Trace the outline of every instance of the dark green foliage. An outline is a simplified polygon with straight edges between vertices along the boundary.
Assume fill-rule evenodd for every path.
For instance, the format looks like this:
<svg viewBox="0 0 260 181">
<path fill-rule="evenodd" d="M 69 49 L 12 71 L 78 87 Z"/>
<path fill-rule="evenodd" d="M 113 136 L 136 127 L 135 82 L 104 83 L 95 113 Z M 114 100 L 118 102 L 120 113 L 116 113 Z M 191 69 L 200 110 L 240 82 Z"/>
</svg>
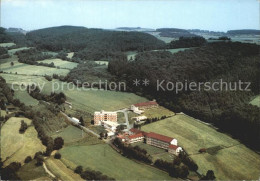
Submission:
<svg viewBox="0 0 260 181">
<path fill-rule="evenodd" d="M 18 60 L 19 62 L 28 64 L 33 65 L 46 66 L 51 67 L 55 67 L 53 62 L 49 64 L 40 62 L 37 61 L 42 60 L 48 59 L 53 57 L 52 56 L 52 55 L 45 53 L 43 53 L 39 51 L 34 48 L 32 48 L 30 49 L 23 50 L 16 52 L 16 53 L 19 59 Z"/>
<path fill-rule="evenodd" d="M 108 175 L 103 175 L 101 172 L 89 169 L 87 169 L 80 174 L 80 175 L 83 179 L 88 180 L 114 180 L 116 179 L 106 176 Z"/>
<path fill-rule="evenodd" d="M 174 38 L 183 37 L 195 37 L 198 35 L 193 34 L 188 31 L 183 29 L 173 28 L 159 28 L 161 29 L 156 29 L 157 32 L 161 32 L 158 34 L 163 37 L 170 37 Z"/>
<path fill-rule="evenodd" d="M 11 163 L 7 166 L 5 168 L 1 168 L 1 179 L 6 180 L 20 180 L 20 179 L 16 173 L 21 167 L 21 163 L 17 162 L 13 162 Z"/>
<path fill-rule="evenodd" d="M 58 137 L 54 139 L 54 148 L 53 146 L 54 150 L 58 150 L 62 148 L 64 144 L 64 141 L 62 137 Z"/>
<path fill-rule="evenodd" d="M 208 44 L 202 47 L 187 50 L 173 54 L 167 51 L 147 52 L 137 54 L 135 61 L 129 62 L 125 60 L 114 60 L 110 62 L 108 68 L 109 72 L 117 76 L 117 80 L 126 82 L 127 90 L 150 99 L 155 98 L 159 104 L 176 112 L 183 112 L 194 117 L 213 124 L 222 130 L 231 134 L 242 141 L 246 144 L 256 149 L 260 149 L 260 145 L 255 143 L 260 141 L 260 126 L 259 122 L 260 113 L 259 108 L 248 104 L 249 100 L 253 95 L 258 94 L 260 89 L 259 84 L 260 67 L 259 46 L 254 44 L 248 44 L 236 42 L 217 42 Z M 251 82 L 250 91 L 234 91 L 228 90 L 226 91 L 224 86 L 223 91 L 193 91 L 187 90 L 176 93 L 176 89 L 169 91 L 161 89 L 157 90 L 157 81 L 166 81 L 161 85 L 164 89 L 168 81 L 175 83 L 176 82 L 188 83 L 193 82 L 219 82 L 221 78 L 223 82 L 237 82 L 240 80 L 243 82 Z M 149 86 L 133 86 L 133 79 L 143 80 L 149 78 Z M 136 71 L 137 67 L 143 71 Z"/>
<path fill-rule="evenodd" d="M 28 162 L 32 161 L 32 157 L 31 156 L 27 156 L 24 161 L 24 163 L 30 163 Z"/>
<path fill-rule="evenodd" d="M 27 123 L 25 122 L 23 121 L 25 120 L 21 120 L 21 126 L 19 130 L 19 134 L 20 132 L 21 134 L 25 132 L 28 127 Z"/>
<path fill-rule="evenodd" d="M 6 29 L 2 27 L 0 27 L 0 43 L 7 43 L 12 41 L 11 37 L 7 35 L 5 31 Z"/>
<path fill-rule="evenodd" d="M 60 27 L 56 27 L 43 29 L 30 32 L 26 35 L 28 39 L 34 43 L 37 48 L 44 49 L 52 51 L 59 51 L 63 50 L 76 51 L 74 56 L 82 59 L 97 60 L 105 58 L 106 59 L 117 56 L 118 53 L 122 51 L 129 51 L 136 50 L 140 51 L 156 49 L 161 48 L 166 44 L 153 36 L 145 33 L 137 32 L 130 32 L 110 31 L 98 29 L 88 29 L 83 27 L 63 26 Z"/>
<path fill-rule="evenodd" d="M 54 158 L 57 159 L 61 159 L 61 154 L 59 153 L 55 153 Z"/>
<path fill-rule="evenodd" d="M 77 166 L 75 170 L 74 171 L 75 173 L 80 174 L 82 173 L 83 169 L 83 167 L 81 166 Z"/>
<path fill-rule="evenodd" d="M 214 174 L 214 171 L 212 170 L 208 170 L 205 177 L 204 175 L 200 180 L 215 180 L 216 178 Z"/>
<path fill-rule="evenodd" d="M 31 96 L 36 99 L 38 100 L 42 100 L 47 102 L 51 102 L 55 103 L 59 105 L 64 103 L 66 100 L 66 96 L 65 94 L 61 92 L 59 93 L 55 93 L 53 92 L 49 95 L 42 94 L 40 90 L 37 86 L 33 85 L 29 86 L 28 84 L 27 90 L 30 95 Z"/>
<path fill-rule="evenodd" d="M 179 40 L 171 41 L 168 46 L 168 47 L 173 49 L 176 48 L 182 48 L 199 47 L 205 45 L 207 41 L 206 42 L 205 38 L 201 37 L 180 37 Z"/>
</svg>

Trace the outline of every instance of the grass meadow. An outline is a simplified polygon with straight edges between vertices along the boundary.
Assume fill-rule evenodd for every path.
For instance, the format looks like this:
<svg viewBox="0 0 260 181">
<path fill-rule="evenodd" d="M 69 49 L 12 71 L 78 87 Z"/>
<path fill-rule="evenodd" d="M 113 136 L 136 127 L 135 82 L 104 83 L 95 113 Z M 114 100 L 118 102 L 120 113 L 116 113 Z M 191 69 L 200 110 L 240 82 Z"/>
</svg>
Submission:
<svg viewBox="0 0 260 181">
<path fill-rule="evenodd" d="M 49 64 L 53 62 L 54 64 L 54 66 L 59 67 L 63 69 L 72 69 L 76 67 L 77 67 L 78 63 L 67 61 L 61 59 L 55 58 L 53 59 L 48 59 L 40 61 L 37 62 L 40 62 Z"/>
<path fill-rule="evenodd" d="M 233 139 L 227 135 L 219 132 L 205 124 L 202 123 L 188 116 L 184 115 L 177 115 L 170 118 L 146 125 L 142 127 L 142 131 L 152 131 L 161 134 L 169 136 L 177 139 L 180 146 L 184 148 L 191 157 L 198 164 L 200 173 L 206 173 L 210 169 L 214 170 L 217 179 L 222 180 L 233 179 L 231 180 L 244 179 L 259 179 L 260 156 L 237 141 Z M 205 153 L 200 155 L 197 151 L 201 148 L 209 148 L 216 147 L 221 145 L 222 149 L 213 154 Z M 240 174 L 233 174 L 238 173 Z"/>
<path fill-rule="evenodd" d="M 97 171 L 101 171 L 102 173 L 119 180 L 127 179 L 128 180 L 170 180 L 171 178 L 168 174 L 162 171 L 152 167 L 145 165 L 137 163 L 136 162 L 122 156 L 114 150 L 107 144 L 97 144 L 99 145 L 83 146 L 72 146 L 61 148 L 60 152 L 62 156 L 62 160 L 65 164 L 71 168 L 75 168 L 76 166 L 81 165 L 85 168 L 89 168 L 93 169 Z"/>
<path fill-rule="evenodd" d="M 31 124 L 31 120 L 30 120 L 26 118 L 22 118 L 12 117 L 2 126 L 1 131 L 1 157 L 4 162 L 5 166 L 10 164 L 10 163 L 15 161 L 19 162 L 23 164 L 24 163 L 24 159 L 28 156 L 32 156 L 33 157 L 36 152 L 41 151 L 45 151 L 45 145 L 44 147 L 39 139 L 38 140 L 36 129 L 32 126 L 28 127 L 28 128 L 25 132 L 24 134 L 20 134 L 19 131 L 21 123 L 21 120 L 24 120 L 28 125 L 29 126 Z"/>
</svg>

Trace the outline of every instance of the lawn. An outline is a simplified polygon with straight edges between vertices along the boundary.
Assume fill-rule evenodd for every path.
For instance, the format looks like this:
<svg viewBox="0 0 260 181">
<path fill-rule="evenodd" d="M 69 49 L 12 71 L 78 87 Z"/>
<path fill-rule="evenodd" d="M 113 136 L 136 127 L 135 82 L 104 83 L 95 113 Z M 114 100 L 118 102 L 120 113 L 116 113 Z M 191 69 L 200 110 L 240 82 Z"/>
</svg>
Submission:
<svg viewBox="0 0 260 181">
<path fill-rule="evenodd" d="M 168 136 L 176 138 L 178 140 L 178 144 L 186 150 L 191 156 L 195 160 L 199 167 L 199 171 L 202 173 L 206 173 L 206 170 L 213 169 L 218 179 L 223 180 L 233 179 L 231 180 L 254 179 L 259 179 L 260 156 L 235 140 L 225 134 L 221 133 L 210 127 L 188 116 L 184 115 L 177 115 L 170 118 L 146 125 L 142 127 L 142 131 L 151 131 Z M 206 153 L 204 154 L 199 154 L 198 151 L 201 148 L 207 148 L 216 147 L 220 146 L 224 148 L 213 154 Z"/>
<path fill-rule="evenodd" d="M 77 67 L 78 63 L 67 61 L 60 59 L 57 58 L 53 59 L 48 59 L 40 61 L 37 62 L 40 62 L 49 64 L 53 62 L 56 67 L 58 67 L 68 69 L 72 69 L 76 67 Z"/>
<path fill-rule="evenodd" d="M 31 124 L 31 120 L 30 120 L 26 118 L 20 118 L 12 117 L 4 124 L 1 130 L 1 157 L 4 161 L 5 159 L 4 165 L 8 165 L 12 162 L 17 161 L 23 164 L 24 163 L 24 159 L 28 156 L 32 156 L 33 157 L 36 152 L 39 151 L 44 151 L 45 147 L 42 145 L 40 140 L 38 139 L 36 129 L 32 126 L 31 126 L 26 130 L 24 134 L 20 134 L 19 131 L 21 123 L 21 120 L 23 120 L 29 125 Z"/>
<path fill-rule="evenodd" d="M 10 42 L 12 43 L 0 43 L 0 47 L 10 47 L 15 45 L 17 44 Z"/>
<path fill-rule="evenodd" d="M 250 103 L 250 104 L 260 107 L 260 95 L 259 95 L 255 97 Z"/>
<path fill-rule="evenodd" d="M 136 162 L 122 156 L 111 148 L 108 144 L 99 144 L 98 145 L 86 146 L 73 146 L 62 148 L 60 152 L 62 156 L 62 160 L 64 163 L 72 168 L 74 168 L 79 165 L 81 165 L 85 168 L 88 167 L 97 171 L 101 171 L 102 173 L 119 180 L 169 180 L 172 178 L 167 175 L 169 174 L 149 166 L 137 163 Z"/>
</svg>

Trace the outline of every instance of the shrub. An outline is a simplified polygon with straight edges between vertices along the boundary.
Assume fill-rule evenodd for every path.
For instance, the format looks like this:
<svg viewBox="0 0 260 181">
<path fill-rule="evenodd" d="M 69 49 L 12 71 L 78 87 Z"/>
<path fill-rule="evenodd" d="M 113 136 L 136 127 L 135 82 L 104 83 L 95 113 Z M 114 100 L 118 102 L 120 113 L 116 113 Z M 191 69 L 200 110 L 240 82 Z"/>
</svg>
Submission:
<svg viewBox="0 0 260 181">
<path fill-rule="evenodd" d="M 30 163 L 28 162 L 32 161 L 32 157 L 31 156 L 27 156 L 24 161 L 24 163 Z"/>
<path fill-rule="evenodd" d="M 56 159 L 60 159 L 61 158 L 61 154 L 59 153 L 55 153 L 54 158 Z"/>
</svg>

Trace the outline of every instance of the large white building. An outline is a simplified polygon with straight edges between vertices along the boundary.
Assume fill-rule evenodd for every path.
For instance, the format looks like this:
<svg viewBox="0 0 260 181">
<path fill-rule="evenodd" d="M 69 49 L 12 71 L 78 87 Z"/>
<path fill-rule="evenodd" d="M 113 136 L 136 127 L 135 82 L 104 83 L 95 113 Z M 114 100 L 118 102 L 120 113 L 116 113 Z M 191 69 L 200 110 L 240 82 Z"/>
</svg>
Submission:
<svg viewBox="0 0 260 181">
<path fill-rule="evenodd" d="M 101 125 L 102 122 L 107 121 L 113 122 L 117 122 L 117 113 L 115 112 L 110 112 L 102 110 L 102 111 L 99 112 L 99 111 L 94 112 L 94 124 L 97 125 Z"/>
</svg>

